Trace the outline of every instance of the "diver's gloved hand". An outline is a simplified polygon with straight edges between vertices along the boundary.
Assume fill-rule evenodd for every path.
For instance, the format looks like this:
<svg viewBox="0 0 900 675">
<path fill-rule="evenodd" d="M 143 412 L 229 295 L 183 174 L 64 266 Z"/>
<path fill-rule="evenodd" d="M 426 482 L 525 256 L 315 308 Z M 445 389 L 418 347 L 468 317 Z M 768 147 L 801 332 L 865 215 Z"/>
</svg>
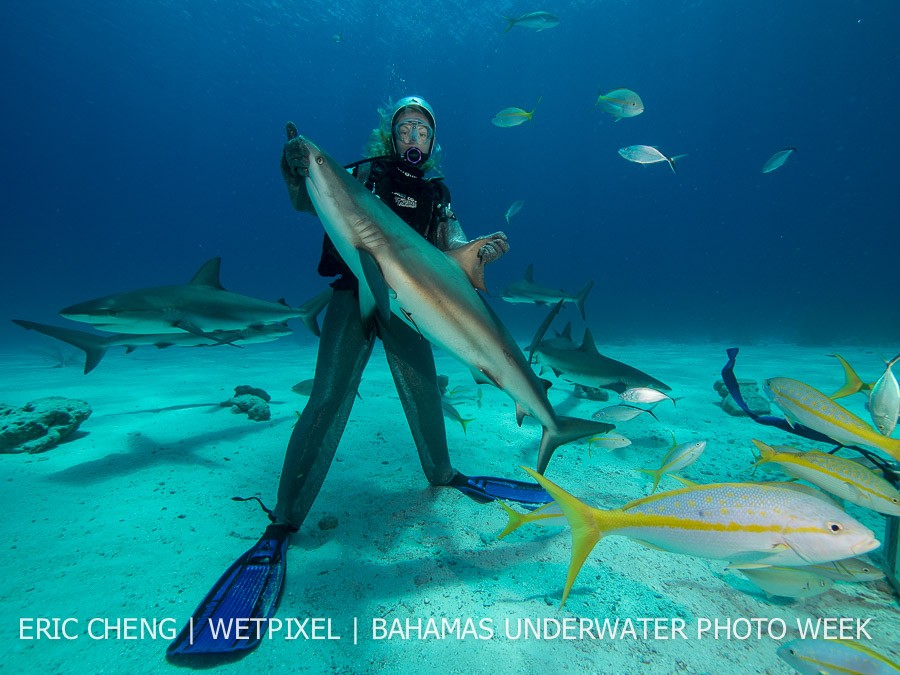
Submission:
<svg viewBox="0 0 900 675">
<path fill-rule="evenodd" d="M 508 252 L 510 247 L 507 236 L 504 232 L 500 231 L 479 238 L 474 241 L 485 241 L 478 251 L 478 256 L 485 265 L 495 261 Z"/>
<path fill-rule="evenodd" d="M 286 122 L 287 142 L 284 146 L 281 161 L 281 168 L 288 190 L 291 201 L 296 210 L 316 215 L 316 210 L 307 191 L 305 179 L 309 173 L 309 152 L 305 145 L 304 139 L 299 136 L 296 125 L 292 122 Z"/>
<path fill-rule="evenodd" d="M 286 122 L 287 141 L 284 146 L 281 164 L 284 177 L 286 181 L 294 183 L 302 182 L 309 173 L 309 152 L 305 147 L 303 139 L 299 137 L 296 125 L 292 122 Z"/>
</svg>

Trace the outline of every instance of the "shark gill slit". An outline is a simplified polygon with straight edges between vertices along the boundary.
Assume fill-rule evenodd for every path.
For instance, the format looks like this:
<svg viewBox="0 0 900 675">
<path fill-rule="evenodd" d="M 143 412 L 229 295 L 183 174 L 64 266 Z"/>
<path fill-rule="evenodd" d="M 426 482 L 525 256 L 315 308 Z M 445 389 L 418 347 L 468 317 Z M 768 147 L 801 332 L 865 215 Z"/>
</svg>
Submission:
<svg viewBox="0 0 900 675">
<path fill-rule="evenodd" d="M 385 243 L 385 240 L 382 231 L 372 219 L 368 217 L 362 217 L 352 227 L 353 231 L 356 231 L 363 245 L 371 252 L 383 247 Z"/>
</svg>

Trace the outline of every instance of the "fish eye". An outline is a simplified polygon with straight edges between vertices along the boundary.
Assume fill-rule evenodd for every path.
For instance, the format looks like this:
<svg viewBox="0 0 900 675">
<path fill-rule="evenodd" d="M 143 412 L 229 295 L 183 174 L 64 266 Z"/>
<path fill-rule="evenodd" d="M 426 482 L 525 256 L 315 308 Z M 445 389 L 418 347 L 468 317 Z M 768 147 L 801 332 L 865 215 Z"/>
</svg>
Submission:
<svg viewBox="0 0 900 675">
<path fill-rule="evenodd" d="M 843 530 L 843 528 L 840 524 L 835 522 L 832 522 L 827 524 L 828 529 L 832 532 L 835 533 L 839 532 Z"/>
<path fill-rule="evenodd" d="M 109 316 L 115 318 L 119 316 L 119 312 L 115 310 L 110 310 L 109 312 Z"/>
</svg>

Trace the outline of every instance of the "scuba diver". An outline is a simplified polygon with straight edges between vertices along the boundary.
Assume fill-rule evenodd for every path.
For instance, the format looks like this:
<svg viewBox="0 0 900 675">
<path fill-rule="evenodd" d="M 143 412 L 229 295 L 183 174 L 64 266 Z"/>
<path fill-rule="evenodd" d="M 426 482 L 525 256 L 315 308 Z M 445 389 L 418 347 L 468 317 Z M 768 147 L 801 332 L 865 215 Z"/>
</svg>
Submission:
<svg viewBox="0 0 900 675">
<path fill-rule="evenodd" d="M 330 284 L 334 291 L 324 317 L 313 384 L 309 400 L 293 430 L 287 446 L 275 509 L 264 508 L 272 522 L 258 543 L 234 563 L 211 590 L 166 653 L 171 657 L 242 652 L 255 648 L 262 636 L 254 633 L 244 639 L 213 637 L 208 625 L 220 619 L 249 618 L 265 623 L 273 614 L 283 585 L 288 538 L 301 527 L 324 481 L 351 412 L 363 371 L 371 355 L 376 335 L 381 340 L 426 479 L 432 486 L 454 488 L 481 504 L 501 499 L 534 507 L 552 500 L 538 484 L 486 476 L 468 476 L 454 469 L 450 460 L 432 346 L 421 334 L 400 319 L 366 325 L 361 318 L 358 281 L 325 234 L 318 274 L 338 278 Z M 379 111 L 381 123 L 371 134 L 366 150 L 368 157 L 348 166 L 353 175 L 430 243 L 444 251 L 470 244 L 451 208 L 449 191 L 442 178 L 424 177 L 435 165 L 440 148 L 435 139 L 435 113 L 421 97 L 408 96 Z M 295 210 L 317 215 L 306 188 L 308 162 L 295 126 L 289 121 L 280 164 L 291 202 Z M 486 264 L 497 260 L 510 249 L 503 231 L 472 240 L 482 242 L 477 255 Z"/>
</svg>

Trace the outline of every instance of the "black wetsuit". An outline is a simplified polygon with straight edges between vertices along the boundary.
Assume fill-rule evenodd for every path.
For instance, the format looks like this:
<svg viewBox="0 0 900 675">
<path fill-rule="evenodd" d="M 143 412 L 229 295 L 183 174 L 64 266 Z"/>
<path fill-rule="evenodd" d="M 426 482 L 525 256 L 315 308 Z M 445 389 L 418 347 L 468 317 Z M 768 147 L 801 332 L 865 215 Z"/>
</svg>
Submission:
<svg viewBox="0 0 900 675">
<path fill-rule="evenodd" d="M 382 339 L 390 369 L 427 479 L 433 485 L 447 485 L 454 477 L 447 445 L 440 395 L 431 344 L 415 330 L 399 319 L 377 324 L 376 332 L 364 325 L 360 316 L 357 281 L 326 236 L 318 271 L 324 276 L 340 276 L 331 284 L 335 289 L 323 322 L 313 386 L 310 396 L 289 440 L 279 485 L 277 505 L 274 510 L 276 521 L 300 528 L 322 485 L 348 420 L 362 375 L 372 351 L 376 334 Z M 449 195 L 441 180 L 425 180 L 418 170 L 393 163 L 377 162 L 359 178 L 406 222 L 433 244 L 445 251 L 465 239 L 449 207 Z"/>
</svg>

